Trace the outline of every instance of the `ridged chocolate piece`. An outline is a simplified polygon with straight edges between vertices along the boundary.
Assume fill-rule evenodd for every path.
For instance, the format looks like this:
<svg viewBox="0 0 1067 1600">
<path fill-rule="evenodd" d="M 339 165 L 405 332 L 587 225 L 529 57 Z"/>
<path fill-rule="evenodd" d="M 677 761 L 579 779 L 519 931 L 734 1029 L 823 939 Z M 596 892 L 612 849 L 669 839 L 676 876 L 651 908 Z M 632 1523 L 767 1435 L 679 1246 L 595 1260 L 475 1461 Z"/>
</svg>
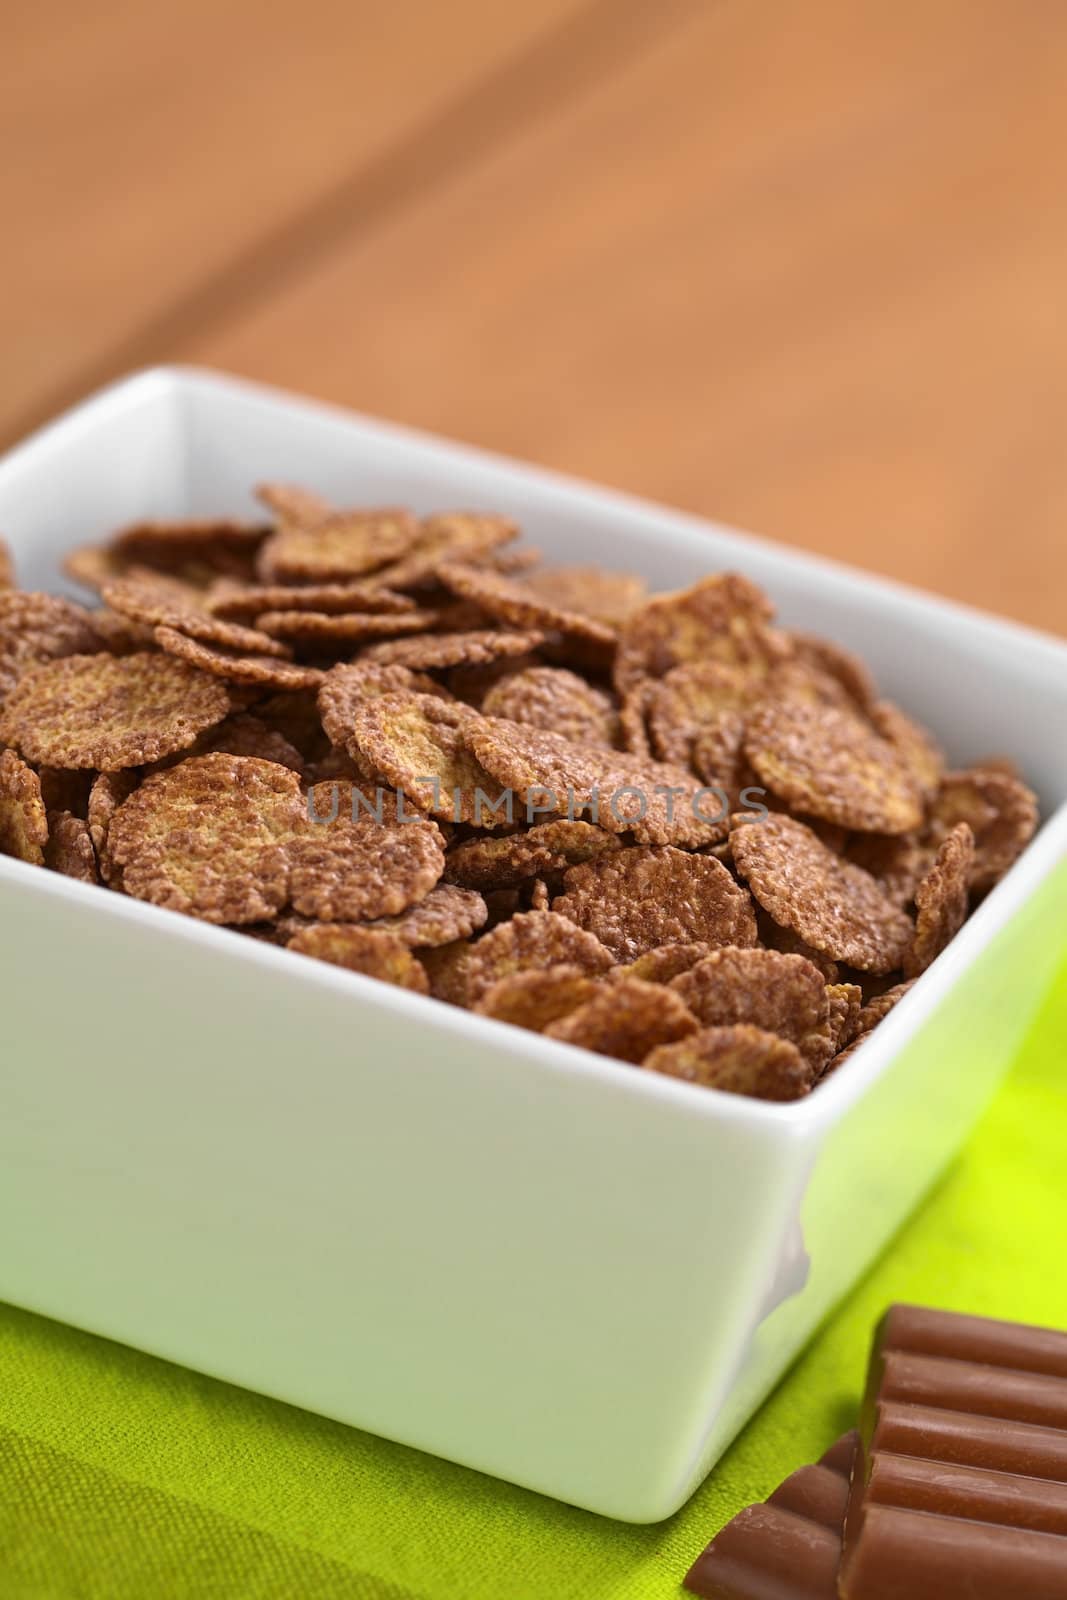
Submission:
<svg viewBox="0 0 1067 1600">
<path fill-rule="evenodd" d="M 872 1361 L 883 1352 L 902 1351 L 1001 1368 L 1067 1378 L 1067 1332 L 908 1305 L 891 1306 L 876 1331 Z"/>
<path fill-rule="evenodd" d="M 714 1538 L 687 1573 L 683 1587 L 704 1600 L 836 1600 L 838 1570 L 850 1472 L 857 1447 L 857 1434 L 851 1433 L 839 1440 L 816 1465 L 803 1467 L 786 1479 L 764 1503 L 745 1508 Z"/>
<path fill-rule="evenodd" d="M 850 1487 L 839 1583 L 841 1600 L 942 1600 L 954 1594 L 972 1600 L 1067 1600 L 1067 1333 L 899 1305 L 888 1312 L 876 1333 L 861 1421 L 861 1444 Z"/>
<path fill-rule="evenodd" d="M 1067 1595 L 1067 1541 L 1059 1536 L 909 1510 L 873 1505 L 867 1512 L 860 1541 L 842 1569 L 840 1594 L 846 1600 L 961 1600 L 1061 1600 Z"/>
<path fill-rule="evenodd" d="M 958 1517 L 1067 1536 L 1067 1484 L 1000 1471 L 963 1466 L 880 1452 L 871 1458 L 871 1473 L 866 1485 L 867 1503 Z"/>
</svg>

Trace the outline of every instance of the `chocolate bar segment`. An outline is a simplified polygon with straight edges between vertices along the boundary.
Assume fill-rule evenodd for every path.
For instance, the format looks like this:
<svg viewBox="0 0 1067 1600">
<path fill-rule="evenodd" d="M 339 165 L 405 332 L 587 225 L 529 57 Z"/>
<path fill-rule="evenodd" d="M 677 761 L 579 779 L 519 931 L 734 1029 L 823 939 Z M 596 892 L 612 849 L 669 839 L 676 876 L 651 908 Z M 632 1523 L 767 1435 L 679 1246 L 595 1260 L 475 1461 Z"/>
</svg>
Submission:
<svg viewBox="0 0 1067 1600">
<path fill-rule="evenodd" d="M 1036 1531 L 1067 1535 L 1067 1484 L 966 1466 L 951 1466 L 941 1462 L 882 1452 L 873 1455 L 865 1492 L 867 1504 L 930 1512 L 943 1516 L 960 1517 Z"/>
<path fill-rule="evenodd" d="M 850 1472 L 857 1447 L 857 1434 L 851 1433 L 838 1440 L 817 1465 L 803 1467 L 786 1479 L 765 1503 L 747 1507 L 726 1525 L 695 1562 L 683 1582 L 686 1589 L 705 1600 L 837 1600 L 837 1578 Z"/>
<path fill-rule="evenodd" d="M 906 1352 L 890 1351 L 883 1354 L 878 1398 L 882 1402 L 902 1402 L 1067 1429 L 1067 1378 L 986 1366 L 971 1361 L 916 1355 Z"/>
<path fill-rule="evenodd" d="M 889 1402 L 874 1409 L 870 1431 L 865 1436 L 868 1457 L 888 1451 L 955 1465 L 967 1465 L 1067 1483 L 1067 1434 L 1054 1429 L 1016 1422 L 1000 1417 L 974 1416 L 952 1410 Z"/>
<path fill-rule="evenodd" d="M 1067 1593 L 1067 1541 L 1061 1537 L 917 1511 L 872 1506 L 865 1517 L 862 1536 L 854 1548 L 847 1551 L 841 1573 L 841 1596 L 846 1600 L 970 1600 L 1063 1600 Z"/>
<path fill-rule="evenodd" d="M 1067 1600 L 1067 1333 L 900 1305 L 891 1309 L 877 1330 L 861 1420 L 861 1441 L 850 1488 L 839 1583 L 842 1600 L 938 1600 L 957 1593 L 971 1600 L 1006 1600 L 1010 1595 L 1035 1600 Z"/>
<path fill-rule="evenodd" d="M 979 1365 L 1067 1378 L 1067 1332 L 908 1305 L 895 1305 L 888 1310 L 875 1333 L 873 1362 L 878 1355 L 894 1350 L 975 1363 Z"/>
</svg>

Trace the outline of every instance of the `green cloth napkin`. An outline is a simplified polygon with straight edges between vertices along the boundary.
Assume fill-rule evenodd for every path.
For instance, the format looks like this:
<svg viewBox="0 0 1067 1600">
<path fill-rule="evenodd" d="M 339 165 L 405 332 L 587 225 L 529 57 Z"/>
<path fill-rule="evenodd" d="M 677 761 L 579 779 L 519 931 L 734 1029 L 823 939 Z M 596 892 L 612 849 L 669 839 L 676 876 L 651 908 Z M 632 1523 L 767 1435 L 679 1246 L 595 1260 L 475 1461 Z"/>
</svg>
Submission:
<svg viewBox="0 0 1067 1600">
<path fill-rule="evenodd" d="M 648 1528 L 617 1524 L 11 1308 L 0 1307 L 0 1597 L 11 1600 L 432 1600 L 678 1600 L 680 1578 L 709 1537 L 741 1506 L 764 1496 L 790 1469 L 813 1459 L 853 1421 L 872 1325 L 889 1301 L 901 1299 L 1067 1327 L 1067 1274 L 1064 1270 L 1064 1137 L 1067 1132 L 1067 967 L 1007 1083 L 963 1156 L 888 1252 L 820 1334 L 693 1499 L 669 1522 Z"/>
</svg>

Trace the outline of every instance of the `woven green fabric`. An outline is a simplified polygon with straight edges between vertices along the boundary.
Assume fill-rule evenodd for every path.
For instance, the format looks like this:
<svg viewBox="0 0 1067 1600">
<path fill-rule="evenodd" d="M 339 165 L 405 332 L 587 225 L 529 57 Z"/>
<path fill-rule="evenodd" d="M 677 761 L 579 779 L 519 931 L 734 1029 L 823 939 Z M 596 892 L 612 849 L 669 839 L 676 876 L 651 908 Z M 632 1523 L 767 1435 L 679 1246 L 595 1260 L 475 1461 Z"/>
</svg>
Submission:
<svg viewBox="0 0 1067 1600">
<path fill-rule="evenodd" d="M 616 1524 L 19 1311 L 0 1307 L 0 1595 L 9 1600 L 493 1600 L 677 1600 L 679 1579 L 704 1542 L 740 1506 L 765 1495 L 788 1470 L 815 1457 L 852 1422 L 872 1325 L 888 1301 L 898 1298 L 1067 1327 L 1063 1153 L 1067 1119 L 1067 968 L 1010 1078 L 960 1161 L 775 1392 L 704 1486 L 673 1520 L 651 1528 Z"/>
</svg>

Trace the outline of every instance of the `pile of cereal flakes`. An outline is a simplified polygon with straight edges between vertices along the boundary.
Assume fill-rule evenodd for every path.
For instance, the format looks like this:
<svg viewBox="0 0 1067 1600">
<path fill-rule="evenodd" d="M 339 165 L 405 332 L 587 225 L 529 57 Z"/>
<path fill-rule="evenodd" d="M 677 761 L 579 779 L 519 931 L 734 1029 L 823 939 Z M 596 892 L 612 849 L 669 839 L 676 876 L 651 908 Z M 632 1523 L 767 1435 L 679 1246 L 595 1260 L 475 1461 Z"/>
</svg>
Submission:
<svg viewBox="0 0 1067 1600">
<path fill-rule="evenodd" d="M 933 737 L 877 691 L 863 663 L 830 641 L 777 627 L 769 599 L 742 575 L 713 574 L 684 591 L 648 597 L 643 579 L 618 571 L 541 565 L 504 516 L 453 512 L 418 519 L 404 510 L 339 510 L 311 492 L 273 484 L 259 489 L 264 519 L 140 523 L 68 558 L 67 573 L 100 599 L 92 610 L 51 594 L 22 592 L 0 547 L 0 853 L 688 1082 L 778 1101 L 802 1097 L 844 1061 L 955 935 L 973 906 L 1009 868 L 1037 827 L 1036 799 L 1007 760 L 950 772 Z"/>
</svg>

